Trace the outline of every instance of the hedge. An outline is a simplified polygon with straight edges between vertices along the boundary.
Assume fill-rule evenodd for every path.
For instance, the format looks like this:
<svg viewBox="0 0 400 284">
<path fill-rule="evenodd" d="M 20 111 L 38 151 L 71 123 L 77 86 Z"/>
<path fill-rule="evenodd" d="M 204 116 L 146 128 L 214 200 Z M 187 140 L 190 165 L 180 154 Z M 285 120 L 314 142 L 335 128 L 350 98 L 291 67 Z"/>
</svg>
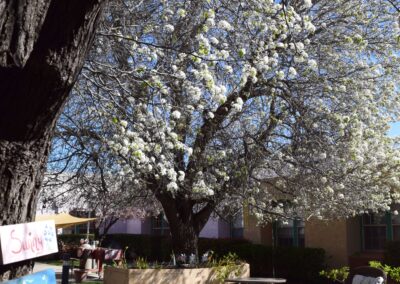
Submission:
<svg viewBox="0 0 400 284">
<path fill-rule="evenodd" d="M 206 250 L 213 250 L 217 258 L 232 252 L 236 253 L 239 257 L 250 264 L 251 272 L 251 276 L 256 277 L 264 277 L 271 276 L 274 269 L 276 277 L 282 277 L 287 279 L 292 283 L 323 283 L 319 276 L 319 271 L 325 269 L 325 253 L 324 249 L 310 248 L 280 247 L 274 249 L 270 246 L 253 244 L 246 240 L 242 239 L 213 239 L 199 238 L 199 255 L 203 254 Z M 165 236 L 132 235 L 128 234 L 114 234 L 112 235 L 107 235 L 102 244 L 103 247 L 122 248 L 128 247 L 126 254 L 127 259 L 132 259 L 140 256 L 145 258 L 149 261 L 170 261 L 170 257 L 172 251 L 170 238 Z M 74 237 L 65 235 L 61 237 L 67 244 L 67 240 L 73 240 L 77 244 L 82 236 Z"/>
<path fill-rule="evenodd" d="M 66 244 L 69 244 L 80 245 L 80 241 L 81 239 L 85 239 L 87 238 L 87 234 L 64 234 L 60 235 L 57 235 L 59 241 L 61 241 Z M 94 239 L 94 235 L 93 234 L 89 234 L 89 240 L 93 240 Z"/>
<path fill-rule="evenodd" d="M 400 241 L 387 241 L 385 245 L 384 252 L 384 263 L 390 266 L 396 267 L 400 267 Z"/>
</svg>

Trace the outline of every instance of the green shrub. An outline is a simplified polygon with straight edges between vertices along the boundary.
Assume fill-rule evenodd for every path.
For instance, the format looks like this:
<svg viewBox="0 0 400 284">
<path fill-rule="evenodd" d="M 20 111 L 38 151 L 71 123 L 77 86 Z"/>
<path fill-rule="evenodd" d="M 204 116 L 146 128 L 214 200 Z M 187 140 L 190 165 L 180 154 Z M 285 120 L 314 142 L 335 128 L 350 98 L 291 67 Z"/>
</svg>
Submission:
<svg viewBox="0 0 400 284">
<path fill-rule="evenodd" d="M 400 251 L 400 241 L 388 241 L 387 243 L 386 241 L 384 252 L 384 263 L 388 265 L 393 266 L 400 267 L 400 257 L 399 259 Z"/>
<path fill-rule="evenodd" d="M 149 264 L 145 258 L 139 257 L 138 257 L 135 263 L 135 267 L 139 269 L 145 269 L 149 268 Z"/>
<path fill-rule="evenodd" d="M 275 251 L 274 255 L 276 270 L 276 274 L 285 278 L 289 280 L 301 280 L 305 283 L 321 283 L 321 278 L 318 272 L 326 268 L 325 263 L 325 253 L 324 249 L 314 248 L 278 247 Z"/>
<path fill-rule="evenodd" d="M 393 267 L 389 265 L 385 264 L 380 263 L 382 262 L 376 261 L 370 261 L 369 264 L 372 267 L 382 269 L 388 275 L 390 279 L 396 282 L 400 282 L 400 267 Z"/>
<path fill-rule="evenodd" d="M 212 250 L 216 256 L 217 257 L 221 257 L 226 255 L 230 252 L 234 251 L 238 246 L 246 244 L 251 244 L 251 242 L 247 240 L 243 239 L 220 239 L 204 238 L 200 238 L 199 240 L 198 247 L 199 255 L 201 255 L 207 251 Z"/>
<path fill-rule="evenodd" d="M 110 235 L 107 235 L 103 241 L 102 246 L 105 247 L 123 248 L 128 247 L 126 254 L 126 259 L 136 259 L 137 257 L 141 257 L 145 258 L 150 261 L 169 261 L 172 250 L 171 246 L 171 242 L 169 238 L 164 236 L 135 235 L 129 234 L 114 234 Z"/>
<path fill-rule="evenodd" d="M 258 277 L 271 277 L 275 269 L 275 276 L 286 278 L 290 281 L 300 281 L 304 283 L 321 283 L 320 271 L 326 268 L 325 261 L 325 253 L 324 249 L 312 248 L 279 247 L 274 249 L 270 246 L 266 246 L 257 244 L 253 244 L 246 240 L 239 240 L 203 239 L 199 241 L 199 252 L 201 253 L 208 249 L 214 251 L 217 257 L 223 256 L 230 252 L 236 253 L 239 258 L 250 264 L 251 276 Z"/>
<path fill-rule="evenodd" d="M 326 270 L 328 271 L 322 270 L 320 273 L 320 275 L 335 282 L 342 283 L 344 283 L 347 278 L 348 278 L 349 274 L 349 267 L 345 266 L 343 267 L 334 269 Z"/>
<path fill-rule="evenodd" d="M 234 253 L 228 253 L 228 254 L 222 257 L 221 259 L 213 261 L 212 266 L 215 267 L 216 271 L 216 278 L 219 282 L 220 283 L 224 283 L 224 282 L 229 276 L 234 277 L 238 277 L 242 272 L 242 268 L 238 266 L 241 262 L 239 260 L 238 256 Z"/>
<path fill-rule="evenodd" d="M 215 259 L 219 259 L 231 253 L 235 253 L 239 258 L 250 264 L 251 276 L 258 277 L 271 277 L 274 269 L 276 277 L 280 277 L 287 278 L 289 282 L 314 283 L 323 283 L 319 274 L 320 271 L 325 269 L 325 253 L 323 249 L 309 248 L 279 247 L 274 249 L 270 246 L 255 244 L 243 239 L 213 239 L 199 238 L 199 256 L 209 250 L 213 250 Z M 171 260 L 172 247 L 170 238 L 166 236 L 132 235 L 128 234 L 114 234 L 112 235 L 107 235 L 103 242 L 102 247 L 108 247 L 123 248 L 128 247 L 126 254 L 126 258 L 131 260 L 140 257 L 144 258 L 151 262 L 157 261 L 162 262 Z M 80 236 L 75 238 L 79 243 Z M 66 236 L 65 239 L 73 239 Z"/>
<path fill-rule="evenodd" d="M 82 239 L 86 239 L 88 235 L 84 234 L 64 234 L 62 235 L 57 235 L 58 240 L 63 242 L 64 244 L 73 245 L 80 245 L 80 240 Z M 94 240 L 94 236 L 93 234 L 89 234 L 89 240 Z"/>
</svg>

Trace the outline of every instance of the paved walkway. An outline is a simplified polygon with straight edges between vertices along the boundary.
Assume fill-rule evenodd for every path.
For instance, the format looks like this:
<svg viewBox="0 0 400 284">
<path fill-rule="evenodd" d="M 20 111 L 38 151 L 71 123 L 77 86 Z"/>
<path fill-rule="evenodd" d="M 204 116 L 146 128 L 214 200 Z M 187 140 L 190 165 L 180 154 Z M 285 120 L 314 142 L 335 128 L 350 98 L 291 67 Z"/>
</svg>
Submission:
<svg viewBox="0 0 400 284">
<path fill-rule="evenodd" d="M 55 270 L 56 273 L 57 283 L 61 283 L 62 266 L 59 266 L 53 265 L 37 262 L 35 262 L 35 266 L 34 267 L 33 272 L 36 272 L 47 269 L 51 269 Z M 103 283 L 103 281 L 98 279 L 98 278 L 97 274 L 93 273 L 89 273 L 88 277 L 89 278 L 81 283 L 97 283 Z M 74 279 L 74 275 L 70 273 L 69 278 L 69 283 L 74 284 L 72 283 L 76 283 Z"/>
</svg>

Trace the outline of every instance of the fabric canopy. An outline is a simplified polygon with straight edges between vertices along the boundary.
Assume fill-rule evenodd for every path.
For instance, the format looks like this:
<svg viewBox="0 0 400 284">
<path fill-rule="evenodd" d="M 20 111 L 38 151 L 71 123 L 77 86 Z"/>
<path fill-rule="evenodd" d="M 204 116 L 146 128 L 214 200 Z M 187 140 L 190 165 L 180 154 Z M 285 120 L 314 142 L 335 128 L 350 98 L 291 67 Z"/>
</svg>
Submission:
<svg viewBox="0 0 400 284">
<path fill-rule="evenodd" d="M 38 221 L 54 220 L 56 228 L 64 228 L 85 223 L 96 220 L 96 218 L 78 218 L 66 213 L 59 213 L 61 214 L 47 215 L 38 215 L 35 220 Z"/>
</svg>

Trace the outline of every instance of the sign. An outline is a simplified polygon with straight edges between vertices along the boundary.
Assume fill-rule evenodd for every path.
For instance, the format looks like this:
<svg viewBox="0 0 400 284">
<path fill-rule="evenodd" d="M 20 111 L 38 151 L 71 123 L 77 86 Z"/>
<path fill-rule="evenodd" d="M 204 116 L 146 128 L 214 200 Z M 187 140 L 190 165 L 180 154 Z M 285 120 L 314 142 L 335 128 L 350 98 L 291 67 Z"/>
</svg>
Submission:
<svg viewBox="0 0 400 284">
<path fill-rule="evenodd" d="M 1 248 L 2 264 L 12 263 L 58 252 L 57 238 L 56 234 L 55 223 L 51 219 L 50 221 L 44 221 L 20 224 L 3 226 L 0 226 L 0 240 Z"/>
</svg>

